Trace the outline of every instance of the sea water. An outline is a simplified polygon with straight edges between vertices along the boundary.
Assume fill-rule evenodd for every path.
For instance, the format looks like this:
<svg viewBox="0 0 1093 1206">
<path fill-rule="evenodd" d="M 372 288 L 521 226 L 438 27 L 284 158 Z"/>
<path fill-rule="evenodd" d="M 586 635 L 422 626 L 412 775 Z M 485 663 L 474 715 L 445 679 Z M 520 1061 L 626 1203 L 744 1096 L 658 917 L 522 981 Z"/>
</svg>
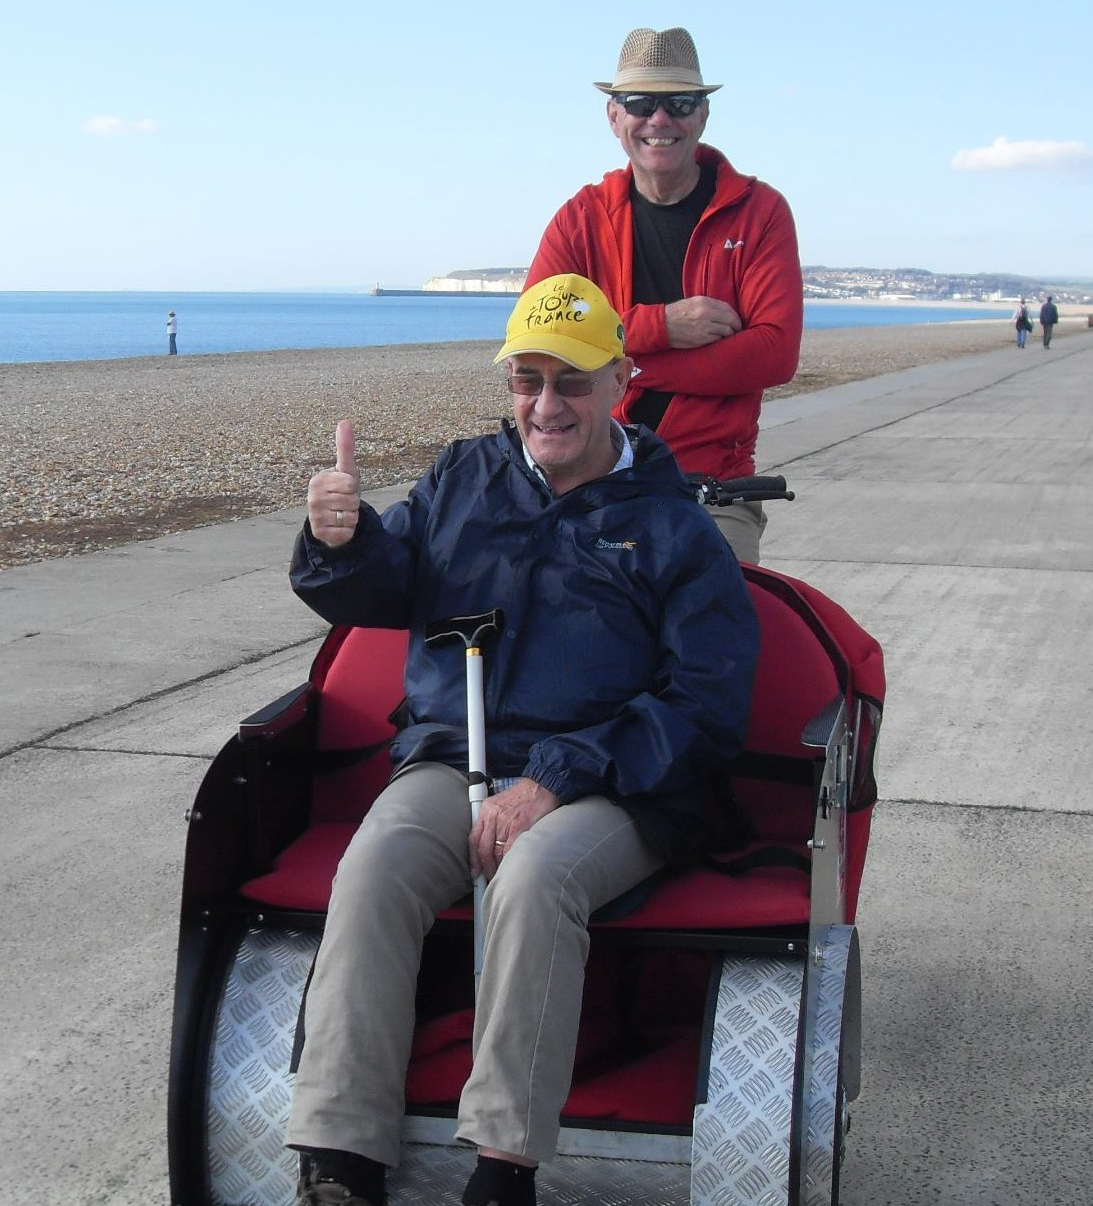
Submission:
<svg viewBox="0 0 1093 1206">
<path fill-rule="evenodd" d="M 374 296 L 366 293 L 90 292 L 0 292 L 0 363 L 108 359 L 166 354 L 168 345 L 166 326 L 168 310 L 177 312 L 179 354 L 346 347 L 481 340 L 501 342 L 514 298 L 504 295 L 429 296 Z M 1009 318 L 1011 310 L 984 304 L 946 307 L 895 304 L 805 303 L 805 328 L 825 328 Z"/>
</svg>

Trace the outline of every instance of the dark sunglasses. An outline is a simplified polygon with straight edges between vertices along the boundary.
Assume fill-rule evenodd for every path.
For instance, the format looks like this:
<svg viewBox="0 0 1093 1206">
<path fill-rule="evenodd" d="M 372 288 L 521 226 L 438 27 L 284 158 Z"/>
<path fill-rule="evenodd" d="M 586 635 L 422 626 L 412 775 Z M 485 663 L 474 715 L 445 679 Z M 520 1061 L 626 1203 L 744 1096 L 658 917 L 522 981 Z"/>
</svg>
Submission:
<svg viewBox="0 0 1093 1206">
<path fill-rule="evenodd" d="M 652 117 L 658 107 L 662 107 L 668 116 L 675 118 L 685 118 L 691 116 L 700 106 L 706 98 L 704 94 L 687 93 L 667 94 L 631 93 L 633 94 L 613 94 L 613 99 L 622 106 L 629 115 L 644 118 Z"/>
<path fill-rule="evenodd" d="M 556 393 L 565 398 L 583 397 L 591 394 L 595 384 L 593 378 L 586 376 L 575 376 L 566 374 L 552 379 L 550 383 Z M 542 393 L 546 381 L 540 374 L 508 374 L 505 379 L 508 390 L 515 395 L 536 396 Z"/>
</svg>

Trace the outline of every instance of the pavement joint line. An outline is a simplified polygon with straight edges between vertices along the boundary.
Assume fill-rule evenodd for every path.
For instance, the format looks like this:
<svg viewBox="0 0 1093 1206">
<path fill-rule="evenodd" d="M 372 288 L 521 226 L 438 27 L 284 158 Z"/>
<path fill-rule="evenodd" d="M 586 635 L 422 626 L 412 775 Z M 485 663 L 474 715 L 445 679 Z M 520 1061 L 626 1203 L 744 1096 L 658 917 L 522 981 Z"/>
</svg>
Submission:
<svg viewBox="0 0 1093 1206">
<path fill-rule="evenodd" d="M 824 446 L 814 448 L 797 456 L 771 465 L 769 470 L 779 470 L 815 456 L 832 450 L 863 436 L 871 435 L 915 417 L 985 392 L 1028 372 L 1036 371 L 1037 366 L 1025 363 L 993 381 L 968 390 L 964 393 L 946 397 L 938 401 L 876 425 L 862 429 Z M 906 387 L 893 386 L 891 390 L 850 404 L 851 407 L 866 406 L 892 394 L 905 393 Z M 1088 348 L 1066 350 L 1065 357 L 1084 353 L 1092 350 Z M 803 416 L 780 426 L 790 427 L 793 423 L 807 421 L 815 416 Z M 804 394 L 790 397 L 808 397 Z"/>
<path fill-rule="evenodd" d="M 915 560 L 898 561 L 894 560 L 850 560 L 844 557 L 827 557 L 813 554 L 803 555 L 788 553 L 779 555 L 773 553 L 763 561 L 763 567 L 774 568 L 780 562 L 807 562 L 822 565 L 840 564 L 850 567 L 869 568 L 884 566 L 895 568 L 926 569 L 945 569 L 956 571 L 1023 573 L 1038 576 L 1049 574 L 1069 574 L 1083 577 L 1092 571 L 1086 568 L 1070 566 L 1050 566 L 1038 567 L 1009 563 L 939 562 Z"/>
<path fill-rule="evenodd" d="M 161 750 L 87 745 L 86 746 L 57 744 L 50 742 L 35 743 L 34 748 L 54 752 L 119 754 L 125 755 L 190 759 L 211 763 L 216 755 L 190 753 L 182 751 Z"/>
<path fill-rule="evenodd" d="M 895 394 L 920 390 L 929 390 L 937 387 L 927 383 L 909 384 L 905 381 L 892 380 L 920 370 L 928 370 L 935 366 L 957 369 L 961 367 L 961 360 L 975 357 L 1000 356 L 1006 354 L 1001 348 L 986 352 L 968 353 L 964 357 L 943 361 L 928 361 L 870 378 L 857 378 L 817 390 L 810 390 L 784 395 L 763 404 L 775 406 L 783 402 L 798 401 L 819 393 L 831 394 L 840 391 L 853 391 L 854 387 L 866 383 L 883 383 L 882 389 L 865 397 L 849 401 L 846 405 L 852 407 L 868 404 Z M 1016 376 L 1043 367 L 1030 361 L 1015 362 L 1012 369 L 988 384 L 977 387 L 966 395 L 959 395 L 944 401 L 953 401 L 1010 380 Z M 1090 344 L 1085 346 L 1061 349 L 1062 355 L 1052 359 L 1060 360 L 1093 350 Z"/>
<path fill-rule="evenodd" d="M 877 801 L 875 808 L 883 810 L 891 806 L 914 806 L 932 809 L 971 812 L 981 812 L 993 815 L 999 813 L 1028 815 L 1033 817 L 1046 816 L 1058 817 L 1065 816 L 1083 818 L 1093 822 L 1093 811 L 1070 808 L 1044 808 L 1013 804 L 986 804 L 916 798 L 881 798 Z"/>
<path fill-rule="evenodd" d="M 271 657 L 308 645 L 318 638 L 314 635 L 258 653 L 233 664 L 219 667 L 187 680 L 177 683 L 106 709 L 93 715 L 87 716 L 0 750 L 0 761 L 23 750 L 42 746 L 65 734 L 89 724 L 115 717 L 132 708 L 166 698 L 176 693 L 248 666 L 255 665 Z"/>
</svg>

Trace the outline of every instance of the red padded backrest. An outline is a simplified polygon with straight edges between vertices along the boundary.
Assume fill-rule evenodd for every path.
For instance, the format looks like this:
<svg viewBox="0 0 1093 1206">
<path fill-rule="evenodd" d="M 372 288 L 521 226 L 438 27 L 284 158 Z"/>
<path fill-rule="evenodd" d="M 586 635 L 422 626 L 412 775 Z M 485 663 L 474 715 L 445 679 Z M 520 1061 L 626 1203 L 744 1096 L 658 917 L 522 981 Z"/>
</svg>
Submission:
<svg viewBox="0 0 1093 1206">
<path fill-rule="evenodd" d="M 760 626 L 760 652 L 752 699 L 746 748 L 749 753 L 813 760 L 818 752 L 802 744 L 801 736 L 805 726 L 842 693 L 830 657 L 806 621 L 781 598 L 753 580 L 748 585 Z M 756 839 L 800 844 L 813 833 L 813 804 L 810 786 L 737 777 L 732 782 L 739 803 L 752 819 Z"/>
<path fill-rule="evenodd" d="M 352 628 L 345 637 L 322 678 L 318 720 L 317 748 L 322 751 L 352 750 L 388 740 L 395 730 L 388 718 L 404 697 L 403 676 L 408 641 L 405 630 Z M 385 749 L 351 766 L 324 773 L 317 778 L 312 803 L 312 821 L 358 821 L 389 778 L 392 765 Z"/>
<path fill-rule="evenodd" d="M 809 626 L 788 604 L 756 583 L 748 583 L 760 628 L 760 655 L 753 691 L 746 748 L 752 752 L 814 758 L 816 752 L 801 744 L 801 735 L 806 725 L 842 693 L 830 658 Z"/>
</svg>

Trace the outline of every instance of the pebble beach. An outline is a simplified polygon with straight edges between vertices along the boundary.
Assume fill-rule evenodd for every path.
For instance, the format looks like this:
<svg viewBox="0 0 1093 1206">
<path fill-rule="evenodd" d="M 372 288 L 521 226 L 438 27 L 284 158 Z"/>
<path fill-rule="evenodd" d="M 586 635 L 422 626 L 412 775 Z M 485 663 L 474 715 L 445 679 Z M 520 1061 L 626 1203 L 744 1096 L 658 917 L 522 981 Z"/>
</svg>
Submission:
<svg viewBox="0 0 1093 1206">
<path fill-rule="evenodd" d="M 491 431 L 510 409 L 489 342 L 458 343 L 0 365 L 0 443 L 6 450 L 0 506 L 0 569 L 94 550 L 302 504 L 310 474 L 332 463 L 334 425 L 343 416 L 355 421 L 362 486 L 367 489 L 415 479 L 450 439 Z M 1017 352 L 1009 321 L 966 322 L 806 330 L 798 373 L 790 384 L 767 391 L 764 406 L 777 406 L 779 399 L 918 365 L 1010 346 L 1015 356 L 1043 354 L 1036 329 L 1025 352 Z M 1085 317 L 1063 319 L 1056 331 L 1056 340 L 1087 332 Z"/>
</svg>

